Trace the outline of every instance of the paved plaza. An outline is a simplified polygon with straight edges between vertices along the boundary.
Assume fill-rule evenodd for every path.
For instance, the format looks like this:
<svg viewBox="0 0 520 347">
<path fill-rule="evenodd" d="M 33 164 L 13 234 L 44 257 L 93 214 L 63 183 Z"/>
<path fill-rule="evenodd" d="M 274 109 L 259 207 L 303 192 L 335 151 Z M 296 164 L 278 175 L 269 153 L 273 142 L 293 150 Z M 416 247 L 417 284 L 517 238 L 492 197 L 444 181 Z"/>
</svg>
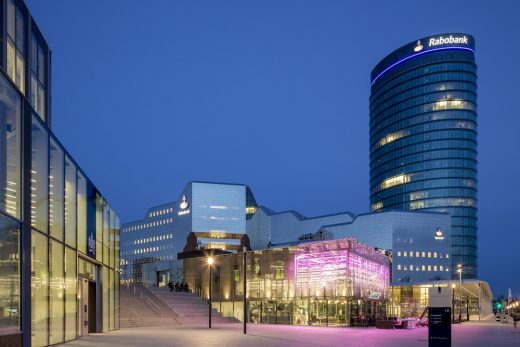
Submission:
<svg viewBox="0 0 520 347">
<path fill-rule="evenodd" d="M 377 346 L 393 346 L 398 347 L 427 346 L 427 328 L 420 328 L 412 330 L 383 330 L 372 328 L 351 328 L 309 327 L 278 325 L 248 325 L 248 335 L 242 335 L 242 324 L 220 324 L 210 330 L 205 326 L 190 326 L 135 328 L 129 328 L 103 334 L 96 334 L 67 343 L 61 346 L 129 347 L 127 346 L 174 347 L 236 347 L 240 346 L 255 347 L 273 347 L 277 346 L 292 347 L 318 346 L 323 347 L 342 346 L 360 346 L 364 347 Z M 509 346 L 520 346 L 520 327 L 515 330 L 511 324 L 507 325 L 493 322 L 476 322 L 453 326 L 453 346 L 490 346 L 494 347 Z"/>
</svg>

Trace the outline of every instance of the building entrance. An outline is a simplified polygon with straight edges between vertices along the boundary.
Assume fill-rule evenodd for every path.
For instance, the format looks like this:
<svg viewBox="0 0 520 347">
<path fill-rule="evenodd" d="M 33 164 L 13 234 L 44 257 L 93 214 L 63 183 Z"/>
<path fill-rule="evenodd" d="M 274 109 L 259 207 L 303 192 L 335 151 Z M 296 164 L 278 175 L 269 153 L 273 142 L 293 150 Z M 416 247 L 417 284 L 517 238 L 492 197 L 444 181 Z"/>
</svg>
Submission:
<svg viewBox="0 0 520 347">
<path fill-rule="evenodd" d="M 78 296 L 78 332 L 79 336 L 85 336 L 91 333 L 98 332 L 97 315 L 98 308 L 97 295 L 98 288 L 97 273 L 97 265 L 94 264 L 80 258 L 79 263 Z"/>
</svg>

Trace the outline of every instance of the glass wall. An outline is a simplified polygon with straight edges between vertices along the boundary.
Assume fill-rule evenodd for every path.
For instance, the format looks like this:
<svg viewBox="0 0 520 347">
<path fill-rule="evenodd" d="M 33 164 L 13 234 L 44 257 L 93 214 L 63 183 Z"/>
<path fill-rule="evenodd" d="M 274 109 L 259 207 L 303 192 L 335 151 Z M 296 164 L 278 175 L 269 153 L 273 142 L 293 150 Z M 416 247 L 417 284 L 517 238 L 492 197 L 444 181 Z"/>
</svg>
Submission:
<svg viewBox="0 0 520 347">
<path fill-rule="evenodd" d="M 46 118 L 45 109 L 45 98 L 46 100 L 45 92 L 46 68 L 47 64 L 46 57 L 46 51 L 42 43 L 38 39 L 37 35 L 33 32 L 31 35 L 30 46 L 31 51 L 30 78 L 31 83 L 30 92 L 30 102 L 34 109 L 45 122 Z"/>
<path fill-rule="evenodd" d="M 15 83 L 23 94 L 25 93 L 25 44 L 25 18 L 20 8 L 16 4 L 14 0 L 7 0 L 7 73 L 9 76 Z"/>
<path fill-rule="evenodd" d="M 65 247 L 65 341 L 76 339 L 76 330 L 77 303 L 78 299 L 77 294 L 77 258 L 76 251 L 68 247 Z"/>
<path fill-rule="evenodd" d="M 87 253 L 87 181 L 84 175 L 78 170 L 77 189 L 77 246 L 79 251 L 85 254 Z"/>
<path fill-rule="evenodd" d="M 56 344 L 64 341 L 64 305 L 65 301 L 64 294 L 64 247 L 62 243 L 51 239 L 50 244 L 50 267 L 51 271 L 50 284 L 50 338 L 49 340 L 50 344 Z"/>
<path fill-rule="evenodd" d="M 32 322 L 32 346 L 36 347 L 48 345 L 48 333 L 49 303 L 49 258 L 48 245 L 49 239 L 44 235 L 34 230 L 32 233 L 32 286 L 31 304 Z"/>
<path fill-rule="evenodd" d="M 0 210 L 16 217 L 20 217 L 20 201 L 21 191 L 20 187 L 21 149 L 21 134 L 20 130 L 21 116 L 21 98 L 3 77 L 0 77 L 0 128 L 2 131 L 0 134 Z"/>
<path fill-rule="evenodd" d="M 20 303 L 20 291 L 19 254 L 19 234 L 20 232 L 19 223 L 1 214 L 0 215 L 0 278 L 2 279 L 0 282 L 0 332 L 10 333 L 19 331 Z"/>
<path fill-rule="evenodd" d="M 309 243 L 296 247 L 273 249 L 247 253 L 246 277 L 247 283 L 247 296 L 249 303 L 249 321 L 257 323 L 316 325 L 366 326 L 375 324 L 375 319 L 384 317 L 389 291 L 389 259 L 384 255 L 351 239 Z M 211 294 L 213 307 L 225 316 L 233 316 L 242 321 L 243 279 L 244 281 L 243 253 L 215 256 L 211 279 L 213 292 L 209 293 L 209 268 L 205 257 L 184 259 L 184 276 L 191 290 L 206 300 Z"/>
<path fill-rule="evenodd" d="M 32 153 L 31 178 L 31 225 L 35 228 L 43 232 L 48 232 L 48 202 L 49 197 L 48 190 L 49 186 L 48 182 L 49 152 L 49 137 L 45 128 L 35 116 L 33 116 L 32 123 L 32 141 L 31 145 Z"/>
<path fill-rule="evenodd" d="M 77 234 L 76 233 L 76 167 L 70 158 L 66 156 L 65 163 L 65 243 L 73 247 L 76 247 Z"/>
<path fill-rule="evenodd" d="M 102 331 L 109 331 L 117 327 L 119 295 L 114 282 L 117 277 L 115 273 L 119 264 L 119 220 L 114 212 L 84 174 L 79 172 L 74 162 L 56 140 L 49 133 L 47 127 L 33 114 L 31 134 L 32 143 L 31 176 L 31 221 L 34 229 L 32 233 L 32 338 L 34 346 L 45 346 L 75 339 L 78 334 L 78 276 L 85 276 L 84 271 L 78 274 L 77 267 L 78 251 L 86 257 L 91 256 L 104 263 L 98 270 L 96 265 L 83 261 L 91 267 L 89 279 L 101 288 L 102 296 L 96 298 L 102 324 Z M 87 234 L 95 228 L 96 237 L 95 248 L 92 253 L 87 253 Z M 18 305 L 17 298 L 10 294 L 12 302 L 7 309 L 13 312 L 10 319 L 17 323 L 16 311 L 12 305 Z M 17 283 L 13 282 L 12 291 L 18 291 Z M 101 271 L 101 279 L 95 276 L 96 271 Z M 95 197 L 89 204 L 89 196 Z M 0 295 L 4 295 L 0 285 Z"/>
<path fill-rule="evenodd" d="M 52 138 L 50 144 L 50 153 L 49 194 L 49 223 L 51 236 L 63 241 L 64 208 L 64 152 L 56 143 Z"/>
</svg>

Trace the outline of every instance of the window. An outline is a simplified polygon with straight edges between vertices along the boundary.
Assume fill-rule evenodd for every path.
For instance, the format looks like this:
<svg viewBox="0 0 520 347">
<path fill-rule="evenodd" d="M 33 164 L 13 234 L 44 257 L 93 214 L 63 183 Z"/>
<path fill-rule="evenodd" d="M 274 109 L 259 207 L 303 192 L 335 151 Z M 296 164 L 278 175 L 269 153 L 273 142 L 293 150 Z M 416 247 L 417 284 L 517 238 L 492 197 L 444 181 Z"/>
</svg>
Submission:
<svg viewBox="0 0 520 347">
<path fill-rule="evenodd" d="M 31 225 L 35 228 L 46 233 L 48 230 L 48 190 L 49 186 L 48 179 L 49 178 L 48 169 L 49 164 L 48 159 L 48 147 L 49 141 L 47 131 L 37 118 L 33 115 L 32 122 L 32 153 L 31 176 Z"/>
<path fill-rule="evenodd" d="M 76 179 L 77 181 L 76 167 L 72 161 L 66 156 L 65 163 L 65 242 L 69 245 L 76 247 L 77 236 L 76 233 L 76 201 L 77 197 L 76 188 Z"/>
<path fill-rule="evenodd" d="M 19 258 L 19 247 L 20 243 L 19 238 L 20 233 L 19 224 L 1 214 L 0 215 L 0 262 L 2 265 L 0 268 L 0 278 L 3 278 L 0 282 L 0 303 L 2 303 L 2 316 L 0 322 L 0 331 L 7 333 L 10 332 L 14 333 L 19 331 L 20 293 Z"/>
<path fill-rule="evenodd" d="M 49 179 L 49 218 L 50 232 L 52 236 L 63 241 L 64 202 L 64 152 L 52 138 L 50 144 L 50 150 L 49 154 L 50 156 Z"/>
<path fill-rule="evenodd" d="M 21 101 L 18 93 L 11 87 L 9 82 L 2 77 L 0 77 L 0 158 L 0 210 L 4 211 L 8 214 L 16 217 L 20 217 L 20 200 L 21 196 L 20 192 L 21 156 L 21 136 L 20 132 L 21 114 Z"/>
<path fill-rule="evenodd" d="M 42 43 L 38 39 L 35 33 L 31 33 L 31 38 L 30 44 L 31 52 L 31 62 L 30 67 L 31 71 L 30 76 L 31 81 L 30 92 L 30 102 L 34 109 L 43 120 L 46 121 L 45 106 L 46 94 L 45 90 L 46 68 L 46 51 Z"/>
<path fill-rule="evenodd" d="M 14 0 L 8 0 L 7 3 L 7 74 L 15 83 L 21 92 L 25 95 L 25 68 L 24 63 L 25 49 L 24 42 L 25 20 L 24 16 L 20 9 L 16 5 Z"/>
</svg>

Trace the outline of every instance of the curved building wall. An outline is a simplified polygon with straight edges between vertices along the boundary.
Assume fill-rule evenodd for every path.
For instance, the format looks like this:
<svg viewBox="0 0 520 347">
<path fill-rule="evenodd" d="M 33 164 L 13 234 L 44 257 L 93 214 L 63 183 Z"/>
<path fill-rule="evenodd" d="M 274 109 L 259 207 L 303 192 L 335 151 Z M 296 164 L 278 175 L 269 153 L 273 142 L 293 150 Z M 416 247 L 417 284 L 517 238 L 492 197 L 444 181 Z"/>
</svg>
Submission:
<svg viewBox="0 0 520 347">
<path fill-rule="evenodd" d="M 463 278 L 477 278 L 477 80 L 474 50 L 474 38 L 468 34 L 452 33 L 423 38 L 404 46 L 390 54 L 375 67 L 371 75 L 372 84 L 370 100 L 370 198 L 372 211 L 399 210 L 425 210 L 451 213 L 452 219 L 452 266 L 463 264 Z"/>
</svg>

